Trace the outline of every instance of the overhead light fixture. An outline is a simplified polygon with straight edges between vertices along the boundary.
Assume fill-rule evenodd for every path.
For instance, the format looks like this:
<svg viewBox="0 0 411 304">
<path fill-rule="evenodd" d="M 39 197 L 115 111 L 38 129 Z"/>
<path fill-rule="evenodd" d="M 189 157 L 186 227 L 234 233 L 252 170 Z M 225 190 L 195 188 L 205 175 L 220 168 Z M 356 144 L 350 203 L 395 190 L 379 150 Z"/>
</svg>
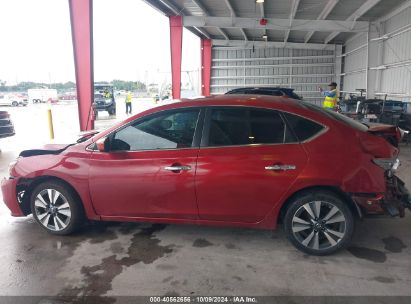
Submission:
<svg viewBox="0 0 411 304">
<path fill-rule="evenodd" d="M 256 3 L 264 3 L 264 0 L 256 0 Z"/>
<path fill-rule="evenodd" d="M 267 39 L 269 37 L 267 35 L 263 35 L 262 37 L 263 39 Z"/>
</svg>

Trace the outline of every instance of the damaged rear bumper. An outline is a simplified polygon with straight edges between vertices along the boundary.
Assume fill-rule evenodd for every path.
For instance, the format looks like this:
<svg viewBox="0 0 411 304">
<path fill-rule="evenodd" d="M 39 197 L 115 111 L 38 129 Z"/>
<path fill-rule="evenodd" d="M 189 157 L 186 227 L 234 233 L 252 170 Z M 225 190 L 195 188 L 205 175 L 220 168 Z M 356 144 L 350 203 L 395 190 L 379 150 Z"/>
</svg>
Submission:
<svg viewBox="0 0 411 304">
<path fill-rule="evenodd" d="M 386 179 L 386 193 L 354 193 L 351 197 L 361 208 L 365 215 L 380 215 L 387 214 L 391 216 L 397 216 L 404 217 L 406 208 L 411 209 L 411 198 L 409 190 L 406 188 L 405 183 L 395 175 Z"/>
<path fill-rule="evenodd" d="M 397 216 L 404 217 L 405 213 L 405 209 L 407 208 L 411 211 L 411 199 L 409 190 L 406 188 L 405 184 L 401 179 L 396 176 L 393 176 L 387 180 L 387 189 L 384 197 L 383 206 L 388 213 L 393 216 Z"/>
</svg>

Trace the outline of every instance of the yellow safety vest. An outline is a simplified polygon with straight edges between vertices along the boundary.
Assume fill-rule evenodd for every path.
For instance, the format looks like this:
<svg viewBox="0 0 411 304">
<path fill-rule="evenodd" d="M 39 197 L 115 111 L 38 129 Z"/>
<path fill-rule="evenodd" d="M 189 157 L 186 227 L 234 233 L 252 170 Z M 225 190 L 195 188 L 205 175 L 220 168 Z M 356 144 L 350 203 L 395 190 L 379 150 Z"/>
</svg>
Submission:
<svg viewBox="0 0 411 304">
<path fill-rule="evenodd" d="M 126 103 L 131 103 L 132 102 L 132 98 L 131 94 L 127 94 L 126 99 Z"/>
<path fill-rule="evenodd" d="M 332 90 L 331 91 L 331 92 L 335 91 L 336 93 L 337 94 L 333 97 L 326 96 L 323 103 L 323 108 L 332 109 L 337 105 L 337 102 L 338 94 L 336 89 Z"/>
</svg>

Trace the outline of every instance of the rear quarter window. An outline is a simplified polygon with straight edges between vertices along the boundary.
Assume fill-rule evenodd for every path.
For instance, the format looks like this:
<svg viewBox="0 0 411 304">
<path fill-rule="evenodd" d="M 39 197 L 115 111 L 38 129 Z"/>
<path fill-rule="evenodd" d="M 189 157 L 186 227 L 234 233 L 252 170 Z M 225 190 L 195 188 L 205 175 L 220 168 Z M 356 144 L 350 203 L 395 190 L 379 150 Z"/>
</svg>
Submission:
<svg viewBox="0 0 411 304">
<path fill-rule="evenodd" d="M 324 126 L 313 121 L 299 116 L 288 113 L 283 113 L 292 130 L 293 130 L 299 141 L 304 141 L 308 139 L 313 137 L 319 133 L 325 128 Z"/>
<path fill-rule="evenodd" d="M 341 122 L 347 126 L 348 126 L 359 131 L 365 132 L 368 130 L 368 126 L 365 125 L 353 119 L 339 113 L 329 110 L 324 109 L 320 107 L 306 102 L 302 102 L 301 105 L 304 107 L 321 114 L 327 116 L 327 117 L 338 121 Z"/>
</svg>

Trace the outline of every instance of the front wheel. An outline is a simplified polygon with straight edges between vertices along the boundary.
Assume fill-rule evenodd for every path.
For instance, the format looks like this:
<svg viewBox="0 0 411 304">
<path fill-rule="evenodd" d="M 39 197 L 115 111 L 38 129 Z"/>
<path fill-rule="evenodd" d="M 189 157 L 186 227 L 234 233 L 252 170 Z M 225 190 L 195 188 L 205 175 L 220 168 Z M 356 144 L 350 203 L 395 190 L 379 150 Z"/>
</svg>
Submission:
<svg viewBox="0 0 411 304">
<path fill-rule="evenodd" d="M 13 107 L 17 107 L 19 105 L 18 102 L 14 101 L 13 100 L 12 105 Z"/>
<path fill-rule="evenodd" d="M 284 220 L 284 226 L 287 237 L 295 247 L 305 253 L 316 255 L 326 255 L 331 254 L 347 246 L 351 239 L 354 229 L 354 219 L 351 211 L 346 204 L 337 196 L 331 192 L 323 191 L 317 191 L 303 194 L 295 197 L 288 207 Z"/>
<path fill-rule="evenodd" d="M 81 204 L 76 197 L 71 189 L 70 189 L 63 183 L 56 181 L 50 181 L 39 184 L 32 193 L 30 200 L 32 213 L 34 218 L 42 228 L 50 233 L 60 235 L 67 235 L 73 232 L 79 228 L 83 221 L 83 210 Z"/>
<path fill-rule="evenodd" d="M 116 109 L 114 108 L 112 108 L 108 111 L 109 115 L 115 115 L 116 113 Z"/>
</svg>

